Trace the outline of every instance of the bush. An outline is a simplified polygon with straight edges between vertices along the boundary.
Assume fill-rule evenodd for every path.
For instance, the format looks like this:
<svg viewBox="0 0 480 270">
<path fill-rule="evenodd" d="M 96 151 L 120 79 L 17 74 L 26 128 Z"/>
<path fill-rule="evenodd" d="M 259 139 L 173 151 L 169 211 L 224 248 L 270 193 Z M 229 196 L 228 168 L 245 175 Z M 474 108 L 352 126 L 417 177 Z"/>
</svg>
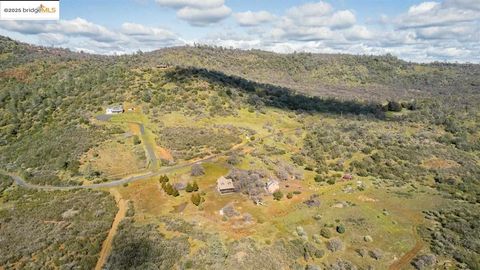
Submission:
<svg viewBox="0 0 480 270">
<path fill-rule="evenodd" d="M 194 164 L 193 166 L 192 164 L 191 171 L 191 176 L 200 176 L 205 174 L 205 171 L 202 165 L 200 164 Z"/>
<path fill-rule="evenodd" d="M 162 183 L 162 187 L 167 194 L 175 197 L 179 196 L 179 191 L 169 183 Z"/>
<path fill-rule="evenodd" d="M 327 181 L 328 184 L 333 185 L 337 182 L 336 181 L 335 178 L 329 178 Z"/>
<path fill-rule="evenodd" d="M 286 197 L 288 198 L 286 199 L 292 199 L 293 198 L 293 194 L 290 192 L 289 192 Z"/>
<path fill-rule="evenodd" d="M 277 191 L 273 193 L 273 196 L 275 200 L 280 201 L 283 197 L 283 193 L 281 191 Z"/>
<path fill-rule="evenodd" d="M 324 237 L 325 238 L 329 239 L 332 236 L 331 233 L 330 229 L 326 228 L 322 228 L 320 232 L 320 235 Z"/>
<path fill-rule="evenodd" d="M 236 165 L 240 163 L 240 159 L 237 154 L 233 154 L 229 155 L 229 156 L 227 160 L 227 163 L 231 165 Z"/>
<path fill-rule="evenodd" d="M 192 187 L 193 191 L 195 191 L 195 192 L 199 190 L 199 189 L 198 185 L 196 181 L 194 181 Z"/>
<path fill-rule="evenodd" d="M 332 251 L 330 252 L 335 252 L 340 250 L 343 249 L 343 244 L 341 240 L 337 238 L 336 238 L 328 241 L 326 245 L 328 250 Z"/>
<path fill-rule="evenodd" d="M 133 138 L 133 144 L 136 145 L 141 144 L 141 142 L 140 138 L 136 135 L 134 135 Z"/>
<path fill-rule="evenodd" d="M 186 192 L 190 193 L 194 191 L 193 188 L 193 187 L 190 182 L 188 183 L 187 184 L 185 190 Z"/>
<path fill-rule="evenodd" d="M 324 179 L 320 174 L 316 174 L 314 178 L 315 182 L 323 182 L 324 180 Z"/>
<path fill-rule="evenodd" d="M 437 262 L 436 256 L 432 254 L 425 254 L 423 255 L 417 256 L 417 257 L 413 259 L 411 264 L 417 269 L 419 270 L 434 266 Z"/>
<path fill-rule="evenodd" d="M 159 181 L 161 184 L 164 183 L 168 183 L 169 181 L 169 180 L 168 176 L 164 175 L 162 175 L 161 177 L 160 175 Z"/>
<path fill-rule="evenodd" d="M 341 234 L 345 233 L 345 229 L 344 225 L 339 225 L 336 227 L 336 231 Z"/>
<path fill-rule="evenodd" d="M 194 205 L 199 206 L 204 200 L 204 198 L 199 194 L 197 193 L 195 193 L 191 195 L 191 200 Z"/>
<path fill-rule="evenodd" d="M 401 103 L 400 103 L 396 101 L 389 101 L 387 107 L 388 107 L 388 111 L 400 112 L 402 110 L 402 106 Z"/>
</svg>

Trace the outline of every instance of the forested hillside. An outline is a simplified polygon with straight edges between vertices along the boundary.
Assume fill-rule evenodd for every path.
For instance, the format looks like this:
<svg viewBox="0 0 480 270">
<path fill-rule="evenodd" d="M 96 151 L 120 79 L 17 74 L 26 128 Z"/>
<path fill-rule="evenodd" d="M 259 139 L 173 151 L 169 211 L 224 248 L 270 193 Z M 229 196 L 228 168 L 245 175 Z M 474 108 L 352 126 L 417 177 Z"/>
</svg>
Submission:
<svg viewBox="0 0 480 270">
<path fill-rule="evenodd" d="M 229 75 L 235 75 L 247 79 L 286 87 L 314 95 L 324 95 L 348 98 L 383 99 L 397 97 L 412 97 L 427 96 L 431 94 L 442 94 L 446 95 L 480 89 L 480 69 L 477 65 L 465 64 L 461 65 L 443 63 L 419 64 L 406 62 L 390 55 L 377 56 L 330 55 L 307 53 L 280 54 L 256 50 L 248 51 L 200 46 L 190 47 L 169 48 L 144 54 L 140 57 L 142 64 L 146 63 L 155 64 L 159 63 L 195 67 L 221 71 Z"/>
</svg>

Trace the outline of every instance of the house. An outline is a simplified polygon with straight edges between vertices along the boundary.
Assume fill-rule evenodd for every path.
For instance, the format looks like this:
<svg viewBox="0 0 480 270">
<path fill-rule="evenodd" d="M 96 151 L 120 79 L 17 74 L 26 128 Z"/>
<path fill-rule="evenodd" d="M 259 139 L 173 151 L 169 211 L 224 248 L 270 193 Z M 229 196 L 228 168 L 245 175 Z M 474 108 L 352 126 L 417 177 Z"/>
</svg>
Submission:
<svg viewBox="0 0 480 270">
<path fill-rule="evenodd" d="M 266 189 L 269 193 L 273 194 L 275 192 L 280 189 L 279 182 L 276 180 L 271 180 L 266 183 Z"/>
<path fill-rule="evenodd" d="M 233 183 L 232 179 L 224 178 L 226 177 L 221 176 L 221 177 L 217 179 L 217 191 L 218 189 L 219 193 L 224 194 L 232 193 L 236 191 L 235 187 L 233 184 Z"/>
<path fill-rule="evenodd" d="M 123 106 L 109 106 L 111 107 L 107 107 L 106 112 L 106 114 L 119 114 L 124 112 Z"/>
<path fill-rule="evenodd" d="M 351 180 L 353 179 L 353 176 L 352 175 L 347 173 L 348 174 L 344 174 L 342 178 L 344 180 L 348 180 L 346 181 Z"/>
</svg>

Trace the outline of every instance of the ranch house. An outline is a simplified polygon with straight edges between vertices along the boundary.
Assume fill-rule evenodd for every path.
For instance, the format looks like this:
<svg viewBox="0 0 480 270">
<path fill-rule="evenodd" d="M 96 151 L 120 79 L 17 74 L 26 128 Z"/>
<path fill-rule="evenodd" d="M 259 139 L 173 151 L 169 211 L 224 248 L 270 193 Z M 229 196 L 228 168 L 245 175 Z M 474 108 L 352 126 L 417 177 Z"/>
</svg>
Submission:
<svg viewBox="0 0 480 270">
<path fill-rule="evenodd" d="M 120 114 L 124 112 L 124 110 L 122 106 L 109 106 L 111 107 L 107 107 L 106 112 L 106 114 Z"/>
</svg>

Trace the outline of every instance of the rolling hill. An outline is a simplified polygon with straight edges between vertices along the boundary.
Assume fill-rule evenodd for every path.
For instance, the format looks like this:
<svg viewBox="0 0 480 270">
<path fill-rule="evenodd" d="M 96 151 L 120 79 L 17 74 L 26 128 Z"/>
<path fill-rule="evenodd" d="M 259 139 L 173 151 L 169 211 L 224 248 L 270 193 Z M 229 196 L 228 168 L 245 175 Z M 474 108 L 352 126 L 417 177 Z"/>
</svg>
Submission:
<svg viewBox="0 0 480 270">
<path fill-rule="evenodd" d="M 94 268 L 103 249 L 106 269 L 152 268 L 157 269 L 225 269 L 312 269 L 316 266 L 328 269 L 427 269 L 438 266 L 477 270 L 480 250 L 478 217 L 480 212 L 480 65 L 441 63 L 422 64 L 406 62 L 391 56 L 326 55 L 305 53 L 281 54 L 255 50 L 247 51 L 201 46 L 168 48 L 131 55 L 103 56 L 35 46 L 0 37 L 0 217 L 0 242 L 9 249 L 0 248 L 0 268 L 69 267 L 83 269 Z M 128 209 L 117 227 L 108 228 L 115 216 L 112 196 L 128 202 Z M 215 181 L 222 176 L 231 178 L 236 190 L 234 194 L 218 195 Z M 39 224 L 28 237 L 37 243 L 29 247 L 25 231 L 16 230 L 17 224 Z M 280 193 L 268 194 L 263 186 L 271 180 L 279 181 Z M 125 113 L 105 116 L 105 109 L 112 105 L 123 105 Z"/>
</svg>

